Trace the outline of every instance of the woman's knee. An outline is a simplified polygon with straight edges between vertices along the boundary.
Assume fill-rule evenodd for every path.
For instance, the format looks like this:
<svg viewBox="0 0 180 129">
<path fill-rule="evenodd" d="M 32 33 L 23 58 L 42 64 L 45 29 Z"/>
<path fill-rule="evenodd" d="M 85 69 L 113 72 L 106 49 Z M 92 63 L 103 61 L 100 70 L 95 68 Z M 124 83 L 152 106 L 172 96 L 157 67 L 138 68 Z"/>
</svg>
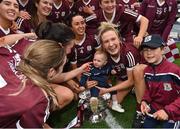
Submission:
<svg viewBox="0 0 180 129">
<path fill-rule="evenodd" d="M 57 87 L 54 89 L 57 96 L 58 103 L 60 108 L 62 108 L 68 104 L 73 100 L 74 96 L 74 94 L 69 88 L 60 86 L 58 87 Z"/>
</svg>

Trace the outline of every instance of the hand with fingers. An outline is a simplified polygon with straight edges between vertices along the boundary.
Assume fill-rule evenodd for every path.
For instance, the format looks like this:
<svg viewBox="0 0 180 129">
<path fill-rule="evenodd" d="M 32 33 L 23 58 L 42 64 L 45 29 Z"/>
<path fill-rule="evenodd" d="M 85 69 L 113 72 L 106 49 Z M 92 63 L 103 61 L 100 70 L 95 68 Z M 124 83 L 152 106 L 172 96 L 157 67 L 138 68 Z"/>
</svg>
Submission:
<svg viewBox="0 0 180 129">
<path fill-rule="evenodd" d="M 86 63 L 80 66 L 79 68 L 84 72 L 89 72 L 90 71 L 92 62 L 87 62 L 89 63 Z"/>
<path fill-rule="evenodd" d="M 96 88 L 97 88 L 100 90 L 99 94 L 102 95 L 106 93 L 108 93 L 108 89 L 106 88 L 104 88 L 96 86 Z"/>
<path fill-rule="evenodd" d="M 143 40 L 143 37 L 139 36 L 136 36 L 134 39 L 134 45 L 136 48 L 140 48 L 139 47 L 141 44 Z"/>
<path fill-rule="evenodd" d="M 150 110 L 151 110 L 148 104 L 144 101 L 142 101 L 141 104 L 141 112 L 144 114 L 142 115 L 149 114 Z"/>
<path fill-rule="evenodd" d="M 88 80 L 86 83 L 86 85 L 88 89 L 93 87 L 96 86 L 97 86 L 98 82 L 93 80 Z"/>
<path fill-rule="evenodd" d="M 156 111 L 153 115 L 155 119 L 160 120 L 168 120 L 168 116 L 169 118 L 168 114 L 164 111 L 166 110 L 161 109 L 161 110 Z"/>
<path fill-rule="evenodd" d="M 84 6 L 83 8 L 83 12 L 84 12 L 91 15 L 91 14 L 95 14 L 94 13 L 92 6 L 88 5 L 90 6 Z"/>
<path fill-rule="evenodd" d="M 84 87 L 80 87 L 78 83 L 73 80 L 69 80 L 68 82 L 67 80 L 67 83 L 72 91 L 76 93 L 79 93 L 85 90 L 85 88 Z"/>
<path fill-rule="evenodd" d="M 31 19 L 31 16 L 28 12 L 24 11 L 20 11 L 19 16 L 20 17 L 24 19 L 29 19 L 27 20 Z"/>
</svg>

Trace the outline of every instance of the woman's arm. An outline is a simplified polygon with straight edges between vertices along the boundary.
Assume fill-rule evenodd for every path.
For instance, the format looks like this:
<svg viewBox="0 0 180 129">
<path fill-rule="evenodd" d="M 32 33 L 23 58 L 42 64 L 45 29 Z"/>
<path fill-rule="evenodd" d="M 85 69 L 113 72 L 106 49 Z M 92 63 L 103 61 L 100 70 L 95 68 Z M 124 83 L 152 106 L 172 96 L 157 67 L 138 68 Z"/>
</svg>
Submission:
<svg viewBox="0 0 180 129">
<path fill-rule="evenodd" d="M 89 63 L 86 63 L 84 64 L 80 67 L 65 73 L 59 73 L 54 77 L 53 77 L 51 81 L 57 83 L 61 83 L 69 80 L 81 74 L 82 73 L 87 71 L 89 67 Z"/>
<path fill-rule="evenodd" d="M 100 90 L 100 94 L 108 93 L 114 91 L 118 90 L 122 90 L 132 87 L 133 83 L 134 85 L 133 74 L 132 70 L 127 70 L 127 73 L 128 79 L 124 81 L 123 82 L 111 87 L 106 89 L 107 88 L 99 88 Z"/>
<path fill-rule="evenodd" d="M 134 45 L 138 48 L 140 46 L 144 36 L 145 36 L 148 26 L 149 21 L 146 17 L 142 16 L 141 15 L 140 22 L 140 29 L 138 34 L 139 35 L 135 37 L 134 40 Z"/>
<path fill-rule="evenodd" d="M 35 33 L 24 33 L 20 34 L 11 34 L 0 38 L 0 47 L 7 46 L 5 45 L 10 45 L 11 46 L 12 45 L 17 41 L 23 38 L 36 39 L 37 37 Z"/>
</svg>

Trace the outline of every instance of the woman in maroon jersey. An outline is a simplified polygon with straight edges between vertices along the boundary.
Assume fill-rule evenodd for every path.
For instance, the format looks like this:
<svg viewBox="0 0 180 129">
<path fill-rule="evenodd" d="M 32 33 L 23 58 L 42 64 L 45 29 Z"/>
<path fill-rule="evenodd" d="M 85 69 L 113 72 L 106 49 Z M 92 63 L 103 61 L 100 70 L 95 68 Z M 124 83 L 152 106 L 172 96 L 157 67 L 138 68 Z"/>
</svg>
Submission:
<svg viewBox="0 0 180 129">
<path fill-rule="evenodd" d="M 54 3 L 53 4 L 52 10 L 49 16 L 48 15 L 48 19 L 54 22 L 55 23 L 59 22 L 63 23 L 61 22 L 65 23 L 66 18 L 70 13 L 70 9 L 69 2 L 66 1 L 68 0 L 53 0 Z"/>
<path fill-rule="evenodd" d="M 132 88 L 134 83 L 133 76 L 133 70 L 135 66 L 139 61 L 139 55 L 138 51 L 135 47 L 130 44 L 127 44 L 123 43 L 119 36 L 119 34 L 117 30 L 115 29 L 113 25 L 105 22 L 103 22 L 100 27 L 99 35 L 99 39 L 101 43 L 102 47 L 109 55 L 108 59 L 108 63 L 115 69 L 117 73 L 116 76 L 117 83 L 116 85 L 106 89 L 101 89 L 102 92 L 105 93 L 118 90 L 117 97 L 118 95 L 118 102 L 121 103 L 127 94 Z"/>
<path fill-rule="evenodd" d="M 100 46 L 96 39 L 93 35 L 90 35 L 86 34 L 86 25 L 85 20 L 81 15 L 75 14 L 73 14 L 69 16 L 69 21 L 68 25 L 72 27 L 72 29 L 75 34 L 75 38 L 74 42 L 75 44 L 72 50 L 71 57 L 71 63 L 73 67 L 74 68 L 78 67 L 85 63 L 90 62 L 92 61 L 94 53 L 95 53 L 96 49 L 100 48 Z"/>
<path fill-rule="evenodd" d="M 149 20 L 149 24 L 147 32 L 150 34 L 158 34 L 162 37 L 165 42 L 167 42 L 168 37 L 173 25 L 174 24 L 177 12 L 177 4 L 176 0 L 143 0 L 143 1 L 140 8 L 139 12 Z"/>
<path fill-rule="evenodd" d="M 0 37 L 7 35 L 11 33 L 15 33 L 10 29 L 13 24 L 13 22 L 17 17 L 19 13 L 19 6 L 17 0 L 0 0 L 0 10 L 4 13 L 0 13 Z"/>
<path fill-rule="evenodd" d="M 94 14 L 86 18 L 87 23 L 87 27 L 88 33 L 93 34 L 97 32 L 97 29 L 101 22 L 107 22 L 112 23 L 116 25 L 124 41 L 127 42 L 134 43 L 134 45 L 138 47 L 143 39 L 144 36 L 146 32 L 148 26 L 148 22 L 147 18 L 132 10 L 128 9 L 123 6 L 119 4 L 119 5 L 116 4 L 116 0 L 100 0 L 100 5 L 101 9 L 94 11 Z M 133 40 L 132 31 L 131 25 L 130 27 L 129 24 L 136 23 L 140 23 L 140 29 L 137 35 L 136 35 Z"/>
<path fill-rule="evenodd" d="M 99 2 L 99 0 L 77 0 L 74 4 L 73 8 L 72 9 L 72 13 L 79 14 L 83 16 L 85 18 L 93 13 L 93 11 L 95 11 L 99 9 L 100 9 Z"/>
<path fill-rule="evenodd" d="M 30 19 L 31 17 L 30 12 L 31 8 L 32 0 L 17 0 L 17 1 L 19 4 L 19 8 L 20 12 L 19 17 L 26 19 Z"/>
<path fill-rule="evenodd" d="M 117 0 L 117 4 L 120 4 L 127 8 L 131 9 L 135 11 L 139 11 L 138 10 L 140 6 L 140 4 L 138 0 Z"/>
<path fill-rule="evenodd" d="M 18 31 L 11 28 L 13 24 L 13 22 L 17 17 L 19 13 L 19 6 L 17 0 L 0 0 L 0 10 L 4 13 L 0 13 L 0 37 L 6 36 L 6 35 L 18 33 Z M 17 37 L 12 38 L 13 41 L 14 39 L 14 44 L 12 46 L 12 44 L 10 46 L 17 51 L 21 53 L 22 53 L 22 49 L 24 49 L 30 42 L 27 41 L 27 39 L 25 43 L 24 41 L 26 40 L 20 41 L 22 40 L 18 41 L 20 39 L 19 36 Z M 26 33 L 24 36 L 26 35 L 27 37 Z M 20 42 L 22 43 L 19 43 Z M 11 44 L 12 42 L 13 43 L 12 41 Z"/>
<path fill-rule="evenodd" d="M 18 25 L 18 26 L 22 32 L 28 33 L 29 32 L 34 32 L 34 31 L 39 24 L 44 21 L 47 21 L 47 17 L 51 12 L 52 10 L 53 0 L 34 0 L 32 4 L 30 12 L 31 16 L 31 19 L 26 19 L 18 18 L 16 21 Z"/>
<path fill-rule="evenodd" d="M 8 49 L 0 46 L 0 102 L 0 127 L 5 128 L 42 128 L 44 125 L 49 115 L 49 112 L 54 110 L 58 108 L 62 108 L 70 102 L 73 98 L 73 94 L 71 90 L 65 87 L 52 83 L 51 80 L 62 72 L 64 65 L 66 61 L 66 56 L 65 51 L 61 44 L 54 41 L 46 40 L 39 40 L 29 46 L 25 52 L 20 62 L 20 56 L 12 49 Z M 66 77 L 74 75 L 75 76 L 79 73 L 81 73 L 87 68 L 88 64 L 86 64 L 79 68 L 75 71 L 68 75 L 63 76 Z"/>
<path fill-rule="evenodd" d="M 71 70 L 70 67 L 71 66 L 70 62 L 71 54 L 71 50 L 74 45 L 75 34 L 74 34 L 73 30 L 69 27 L 62 23 L 53 23 L 49 21 L 48 22 L 44 22 L 37 27 L 36 31 L 35 31 L 38 37 L 38 39 L 45 39 L 57 41 L 57 42 L 61 42 L 66 52 L 67 56 L 67 61 L 64 67 L 63 72 L 67 72 Z M 77 84 L 73 79 L 69 80 L 65 83 L 63 83 L 63 85 L 67 85 L 73 92 L 78 93 L 81 91 L 81 87 L 80 89 L 78 82 Z M 57 78 L 53 80 L 55 81 L 53 82 L 57 83 L 61 83 L 61 80 L 58 78 Z"/>
</svg>

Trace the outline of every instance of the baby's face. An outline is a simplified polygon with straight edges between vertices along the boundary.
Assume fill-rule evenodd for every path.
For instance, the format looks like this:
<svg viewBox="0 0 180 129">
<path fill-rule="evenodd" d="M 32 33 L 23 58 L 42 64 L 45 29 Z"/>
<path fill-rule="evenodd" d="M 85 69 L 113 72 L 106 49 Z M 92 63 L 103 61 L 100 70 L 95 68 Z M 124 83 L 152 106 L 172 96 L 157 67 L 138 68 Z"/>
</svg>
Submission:
<svg viewBox="0 0 180 129">
<path fill-rule="evenodd" d="M 93 59 L 93 63 L 94 67 L 99 68 L 103 67 L 106 63 L 107 62 L 105 56 L 102 54 L 95 54 Z"/>
</svg>

